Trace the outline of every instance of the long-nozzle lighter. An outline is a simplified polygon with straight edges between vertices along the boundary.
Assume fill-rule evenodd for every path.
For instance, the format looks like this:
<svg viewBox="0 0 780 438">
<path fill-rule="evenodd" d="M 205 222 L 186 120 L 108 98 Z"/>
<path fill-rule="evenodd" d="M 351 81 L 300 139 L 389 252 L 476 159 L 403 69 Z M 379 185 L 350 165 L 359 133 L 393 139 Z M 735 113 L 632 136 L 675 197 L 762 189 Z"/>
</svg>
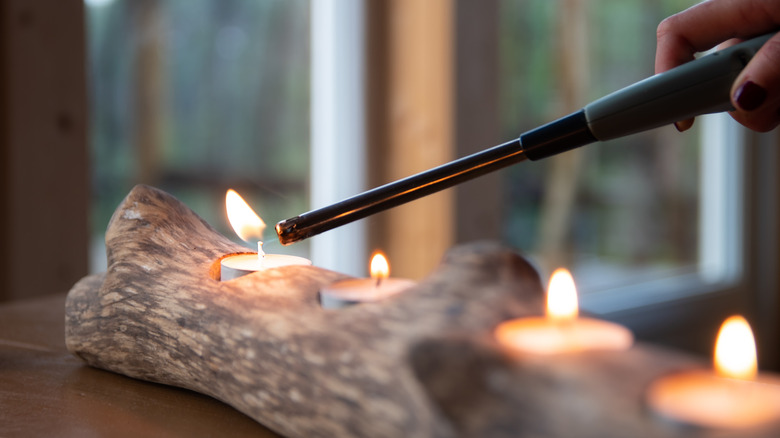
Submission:
<svg viewBox="0 0 780 438">
<path fill-rule="evenodd" d="M 525 133 L 517 139 L 360 194 L 331 205 L 277 223 L 276 230 L 281 244 L 288 245 L 337 227 L 436 192 L 527 159 L 538 160 L 598 141 L 604 141 L 644 131 L 700 115 L 731 110 L 730 91 L 734 81 L 753 56 L 774 33 L 771 33 L 710 54 L 666 72 L 645 79 L 595 101 L 574 113 Z"/>
</svg>

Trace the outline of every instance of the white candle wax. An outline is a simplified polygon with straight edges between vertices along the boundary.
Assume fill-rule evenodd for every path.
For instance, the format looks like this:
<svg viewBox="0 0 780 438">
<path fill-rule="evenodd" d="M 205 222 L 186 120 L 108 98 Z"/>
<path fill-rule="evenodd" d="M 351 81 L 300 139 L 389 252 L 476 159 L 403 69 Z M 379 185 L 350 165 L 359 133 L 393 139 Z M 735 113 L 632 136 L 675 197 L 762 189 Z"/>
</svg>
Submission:
<svg viewBox="0 0 780 438">
<path fill-rule="evenodd" d="M 297 265 L 312 265 L 311 261 L 305 258 L 296 256 L 275 254 L 265 254 L 262 249 L 262 242 L 258 242 L 258 253 L 253 253 L 239 254 L 223 258 L 220 263 L 221 273 L 221 281 L 226 281 L 259 271 L 286 266 Z"/>
<path fill-rule="evenodd" d="M 324 288 L 320 292 L 320 302 L 324 308 L 335 309 L 350 306 L 356 304 L 368 302 L 376 302 L 398 294 L 410 288 L 416 284 L 413 280 L 394 278 L 384 278 L 380 280 L 373 278 L 357 278 L 344 280 L 334 283 Z"/>
<path fill-rule="evenodd" d="M 500 344 L 511 351 L 524 354 L 535 354 L 542 355 L 570 353 L 594 350 L 624 350 L 630 348 L 633 342 L 633 334 L 623 326 L 606 321 L 589 318 L 576 317 L 570 320 L 562 321 L 547 317 L 526 317 L 504 322 L 495 329 L 495 337 Z"/>
</svg>

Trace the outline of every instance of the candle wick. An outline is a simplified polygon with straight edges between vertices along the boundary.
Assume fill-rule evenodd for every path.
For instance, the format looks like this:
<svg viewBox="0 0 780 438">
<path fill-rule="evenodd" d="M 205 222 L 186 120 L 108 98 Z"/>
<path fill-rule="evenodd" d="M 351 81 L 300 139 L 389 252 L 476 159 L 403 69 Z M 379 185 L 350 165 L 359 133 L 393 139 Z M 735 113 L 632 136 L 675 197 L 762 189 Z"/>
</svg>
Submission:
<svg viewBox="0 0 780 438">
<path fill-rule="evenodd" d="M 380 286 L 382 279 L 381 275 L 376 277 L 375 288 L 378 288 Z"/>
<path fill-rule="evenodd" d="M 263 243 L 262 241 L 258 241 L 258 250 L 257 255 L 258 253 L 258 259 L 261 266 L 263 265 L 265 257 L 265 253 L 263 249 Z"/>
</svg>

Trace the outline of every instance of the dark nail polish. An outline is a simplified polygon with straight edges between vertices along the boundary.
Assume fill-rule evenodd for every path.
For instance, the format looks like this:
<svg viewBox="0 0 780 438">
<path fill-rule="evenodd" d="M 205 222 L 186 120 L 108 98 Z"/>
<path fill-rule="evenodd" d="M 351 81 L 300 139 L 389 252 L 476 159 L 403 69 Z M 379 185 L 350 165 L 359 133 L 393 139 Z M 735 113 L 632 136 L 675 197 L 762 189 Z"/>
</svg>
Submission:
<svg viewBox="0 0 780 438">
<path fill-rule="evenodd" d="M 675 122 L 674 125 L 678 132 L 684 132 L 691 128 L 694 122 L 694 119 L 686 119 L 686 120 Z"/>
<path fill-rule="evenodd" d="M 739 108 L 746 111 L 751 111 L 756 109 L 763 104 L 767 97 L 767 93 L 765 89 L 751 81 L 747 81 L 738 88 L 735 94 L 734 98 Z"/>
</svg>

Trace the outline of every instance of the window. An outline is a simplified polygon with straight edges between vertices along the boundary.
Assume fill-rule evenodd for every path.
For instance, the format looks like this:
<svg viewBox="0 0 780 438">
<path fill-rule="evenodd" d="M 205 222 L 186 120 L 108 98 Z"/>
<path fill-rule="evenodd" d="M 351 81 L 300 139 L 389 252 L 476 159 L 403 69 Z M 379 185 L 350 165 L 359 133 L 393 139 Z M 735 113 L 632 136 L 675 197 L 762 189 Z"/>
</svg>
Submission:
<svg viewBox="0 0 780 438">
<path fill-rule="evenodd" d="M 697 263 L 698 171 L 700 134 L 682 135 L 661 129 L 601 144 L 596 144 L 541 162 L 510 169 L 506 180 L 511 207 L 506 213 L 505 236 L 514 245 L 533 253 L 546 271 L 559 266 L 572 266 L 583 292 L 647 278 Z M 565 2 L 559 8 L 555 2 L 530 2 L 504 1 L 502 17 L 502 112 L 504 129 L 508 136 L 534 127 L 578 109 L 589 102 L 652 74 L 656 25 L 662 18 L 689 5 L 691 1 L 678 1 L 664 7 L 665 3 L 631 1 Z"/>
<path fill-rule="evenodd" d="M 761 171 L 757 163 L 776 160 L 771 149 L 757 145 L 758 136 L 749 134 L 723 113 L 699 118 L 691 131 L 681 134 L 668 127 L 587 147 L 539 162 L 520 164 L 505 173 L 507 205 L 504 224 L 504 239 L 529 254 L 537 262 L 543 275 L 562 265 L 572 270 L 579 287 L 583 309 L 626 322 L 642 337 L 708 352 L 713 345 L 709 342 L 724 314 L 742 312 L 753 318 L 754 329 L 773 327 L 759 336 L 774 339 L 774 323 L 758 309 L 774 302 L 775 280 L 770 268 L 757 265 L 756 260 L 776 260 L 776 249 L 755 238 L 773 235 L 773 227 L 754 230 L 753 225 L 777 219 L 771 205 L 775 190 L 771 171 Z M 504 0 L 500 2 L 501 86 L 502 129 L 507 138 L 569 113 L 602 96 L 653 74 L 656 26 L 664 18 L 697 2 L 686 0 L 659 2 L 602 0 L 589 2 L 561 0 L 557 2 Z"/>
<path fill-rule="evenodd" d="M 103 233 L 111 214 L 134 184 L 151 184 L 173 194 L 231 239 L 234 235 L 224 217 L 224 192 L 233 186 L 253 205 L 269 226 L 268 246 L 279 245 L 271 231 L 274 223 L 308 209 L 309 134 L 309 3 L 302 0 L 251 1 L 247 0 L 212 1 L 200 0 L 93 0 L 87 2 L 89 85 L 91 104 L 93 270 L 101 270 Z M 308 252 L 306 243 L 291 248 L 289 252 Z"/>
<path fill-rule="evenodd" d="M 434 2 L 296 1 L 90 0 L 88 11 L 95 206 L 92 226 L 97 248 L 110 214 L 135 182 L 151 183 L 173 193 L 229 237 L 221 206 L 225 189 L 232 186 L 244 194 L 269 224 L 493 145 L 573 111 L 595 99 L 652 74 L 656 26 L 661 19 L 694 3 L 690 0 L 652 2 L 637 0 L 497 0 L 493 2 Z M 424 277 L 452 243 L 497 237 L 529 256 L 544 276 L 560 265 L 573 270 L 586 310 L 628 323 L 640 337 L 709 352 L 708 339 L 725 313 L 738 310 L 753 316 L 759 344 L 774 345 L 777 339 L 777 222 L 776 137 L 748 134 L 723 115 L 699 118 L 693 130 L 681 135 L 668 127 L 601 144 L 595 144 L 538 162 L 527 162 L 411 204 L 425 208 L 390 212 L 295 245 L 284 251 L 311 253 L 317 265 L 356 275 L 365 273 L 367 242 L 387 250 L 392 264 Z M 771 351 L 762 360 L 777 363 Z"/>
</svg>

